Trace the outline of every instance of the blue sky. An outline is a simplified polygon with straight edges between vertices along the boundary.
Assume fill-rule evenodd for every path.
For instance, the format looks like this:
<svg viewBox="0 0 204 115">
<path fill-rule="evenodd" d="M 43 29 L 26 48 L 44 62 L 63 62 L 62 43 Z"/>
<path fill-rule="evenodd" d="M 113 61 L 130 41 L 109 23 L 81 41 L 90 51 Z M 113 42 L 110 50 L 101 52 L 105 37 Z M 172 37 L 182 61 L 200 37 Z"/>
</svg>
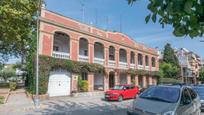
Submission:
<svg viewBox="0 0 204 115">
<path fill-rule="evenodd" d="M 167 43 L 171 43 L 172 47 L 179 48 L 184 47 L 190 50 L 195 52 L 203 58 L 204 58 L 204 43 L 199 42 L 201 38 L 191 39 L 188 37 L 177 37 L 173 36 L 171 26 L 166 26 L 162 29 L 161 25 L 157 23 L 151 23 L 145 24 L 145 18 L 149 12 L 146 8 L 148 0 L 140 0 L 136 3 L 131 6 L 127 4 L 127 0 L 45 0 L 47 9 L 61 14 L 72 18 L 82 22 L 82 4 L 84 4 L 85 13 L 84 22 L 88 24 L 91 24 L 98 27 L 103 29 L 107 29 L 113 31 L 120 31 L 120 21 L 122 26 L 122 32 L 126 34 L 136 41 L 140 43 L 144 43 L 146 46 L 156 48 L 154 47 L 159 47 L 159 49 L 163 49 L 163 46 Z"/>
</svg>

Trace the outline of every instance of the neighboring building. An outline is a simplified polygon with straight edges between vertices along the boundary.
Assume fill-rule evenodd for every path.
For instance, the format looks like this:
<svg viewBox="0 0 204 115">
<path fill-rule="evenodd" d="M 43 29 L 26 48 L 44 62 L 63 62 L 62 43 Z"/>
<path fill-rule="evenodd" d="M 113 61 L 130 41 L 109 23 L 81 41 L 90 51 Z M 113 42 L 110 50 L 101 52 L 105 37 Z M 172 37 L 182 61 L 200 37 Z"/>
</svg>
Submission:
<svg viewBox="0 0 204 115">
<path fill-rule="evenodd" d="M 201 60 L 201 67 L 204 68 L 204 60 Z"/>
<path fill-rule="evenodd" d="M 99 73 L 82 73 L 83 79 L 88 81 L 89 84 L 88 89 L 89 92 L 100 90 L 107 90 L 117 84 L 130 84 L 132 79 L 134 79 L 136 85 L 139 85 L 143 87 L 147 87 L 149 85 L 157 84 L 157 78 L 153 76 L 147 75 L 140 76 L 137 74 L 134 76 L 132 76 L 123 70 L 130 70 L 128 69 L 142 70 L 150 72 L 154 72 L 159 70 L 158 55 L 156 49 L 146 47 L 142 44 L 137 43 L 126 35 L 122 33 L 106 31 L 100 29 L 92 26 L 81 23 L 77 21 L 53 12 L 47 10 L 43 8 L 41 12 L 40 22 L 39 55 L 51 56 L 55 58 L 92 63 L 102 64 L 105 68 L 107 75 Z M 51 96 L 70 95 L 71 92 L 77 90 L 77 76 L 73 73 L 67 71 L 53 70 L 48 78 L 54 80 L 48 82 L 48 94 Z M 63 82 L 65 80 L 64 84 L 58 84 Z"/>
<path fill-rule="evenodd" d="M 181 79 L 186 83 L 198 83 L 199 72 L 201 65 L 201 61 L 199 56 L 193 52 L 188 50 L 184 48 L 181 48 L 176 51 L 176 55 L 179 61 L 181 67 L 180 71 Z"/>
</svg>

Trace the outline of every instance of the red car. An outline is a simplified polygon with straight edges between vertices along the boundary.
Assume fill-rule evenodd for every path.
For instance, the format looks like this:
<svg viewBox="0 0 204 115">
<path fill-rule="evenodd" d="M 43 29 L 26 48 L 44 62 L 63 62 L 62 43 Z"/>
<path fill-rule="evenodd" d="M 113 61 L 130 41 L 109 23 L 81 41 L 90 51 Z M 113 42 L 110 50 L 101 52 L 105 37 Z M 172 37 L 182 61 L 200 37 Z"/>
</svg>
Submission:
<svg viewBox="0 0 204 115">
<path fill-rule="evenodd" d="M 105 92 L 105 99 L 108 100 L 115 100 L 122 101 L 124 99 L 135 98 L 139 92 L 139 88 L 137 86 L 126 84 L 122 84 L 124 85 L 117 85 L 112 88 L 108 91 Z"/>
</svg>

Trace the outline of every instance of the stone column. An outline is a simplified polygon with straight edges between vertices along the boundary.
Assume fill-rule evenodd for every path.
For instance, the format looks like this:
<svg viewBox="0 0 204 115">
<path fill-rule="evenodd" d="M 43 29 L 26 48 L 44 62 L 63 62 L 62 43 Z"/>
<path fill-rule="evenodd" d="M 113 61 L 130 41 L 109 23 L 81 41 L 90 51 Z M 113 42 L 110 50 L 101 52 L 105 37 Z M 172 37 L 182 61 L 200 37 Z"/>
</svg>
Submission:
<svg viewBox="0 0 204 115">
<path fill-rule="evenodd" d="M 109 48 L 105 46 L 104 49 L 105 59 L 104 57 L 105 61 L 105 66 L 108 66 L 109 54 Z"/>
<path fill-rule="evenodd" d="M 147 85 L 153 85 L 152 80 L 152 76 L 147 77 L 149 78 L 149 84 Z"/>
<path fill-rule="evenodd" d="M 104 91 L 107 91 L 109 88 L 109 73 L 106 75 L 104 75 Z"/>
<path fill-rule="evenodd" d="M 115 48 L 115 57 L 116 63 L 116 67 L 119 67 L 119 50 Z"/>
<path fill-rule="evenodd" d="M 88 50 L 89 54 L 89 63 L 93 63 L 94 61 L 94 44 L 93 43 L 89 43 L 89 52 Z"/>
<path fill-rule="evenodd" d="M 143 87 L 146 88 L 147 86 L 146 76 L 143 76 L 142 83 L 143 81 Z"/>
<path fill-rule="evenodd" d="M 138 75 L 135 75 L 135 85 L 139 86 L 137 85 L 139 85 L 139 80 Z"/>
<path fill-rule="evenodd" d="M 89 89 L 87 90 L 90 92 L 94 91 L 94 73 L 89 73 L 88 76 Z"/>
<path fill-rule="evenodd" d="M 78 55 L 79 53 L 78 54 L 79 49 L 78 44 L 79 46 L 79 41 L 75 39 L 70 39 L 70 59 L 76 61 L 78 60 Z"/>
<path fill-rule="evenodd" d="M 130 61 L 131 55 L 130 57 L 130 52 L 131 51 L 127 50 L 127 60 L 128 68 L 130 68 Z"/>
<path fill-rule="evenodd" d="M 119 85 L 120 83 L 119 72 L 115 72 L 115 77 L 114 75 L 115 79 L 115 85 Z"/>
<path fill-rule="evenodd" d="M 131 84 L 131 75 L 129 74 L 127 74 L 127 84 Z"/>
</svg>

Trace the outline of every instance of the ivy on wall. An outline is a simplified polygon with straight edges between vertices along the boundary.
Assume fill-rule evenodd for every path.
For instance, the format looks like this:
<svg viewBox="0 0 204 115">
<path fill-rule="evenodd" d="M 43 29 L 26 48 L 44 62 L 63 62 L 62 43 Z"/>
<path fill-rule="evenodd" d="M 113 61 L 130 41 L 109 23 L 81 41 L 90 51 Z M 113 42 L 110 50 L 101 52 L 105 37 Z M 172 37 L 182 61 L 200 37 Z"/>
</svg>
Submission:
<svg viewBox="0 0 204 115">
<path fill-rule="evenodd" d="M 140 70 L 128 69 L 127 72 L 129 74 L 132 76 L 139 75 L 151 76 L 155 77 L 159 77 L 159 72 L 157 71 L 152 71 Z"/>
<path fill-rule="evenodd" d="M 103 66 L 99 64 L 92 64 L 85 62 L 80 62 L 69 60 L 63 59 L 59 59 L 47 56 L 44 56 L 40 55 L 39 58 L 39 94 L 45 94 L 47 93 L 48 85 L 49 75 L 52 70 L 61 68 L 62 69 L 66 70 L 73 73 L 80 74 L 82 72 L 91 72 L 93 73 L 98 72 L 106 74 L 104 66 Z M 35 74 L 31 74 L 33 75 L 33 82 L 31 87 L 29 91 L 32 93 L 35 93 Z"/>
</svg>

